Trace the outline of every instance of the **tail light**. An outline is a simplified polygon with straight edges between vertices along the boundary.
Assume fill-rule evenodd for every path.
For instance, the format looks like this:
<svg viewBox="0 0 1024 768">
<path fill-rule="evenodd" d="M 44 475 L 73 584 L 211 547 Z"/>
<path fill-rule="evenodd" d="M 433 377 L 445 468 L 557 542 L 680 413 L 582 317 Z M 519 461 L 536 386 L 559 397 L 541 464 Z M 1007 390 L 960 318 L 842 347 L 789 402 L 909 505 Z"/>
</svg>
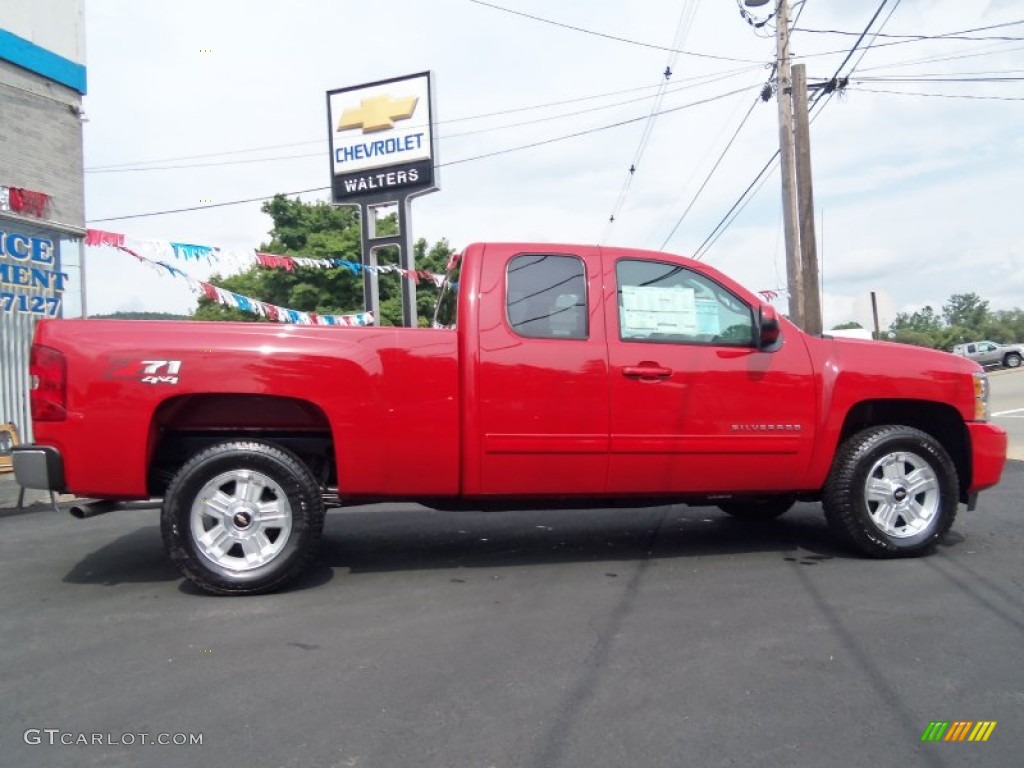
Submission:
<svg viewBox="0 0 1024 768">
<path fill-rule="evenodd" d="M 34 422 L 63 421 L 66 417 L 66 363 L 64 355 L 59 351 L 49 347 L 34 344 L 31 349 L 29 370 L 31 386 L 30 391 L 31 414 Z"/>
</svg>

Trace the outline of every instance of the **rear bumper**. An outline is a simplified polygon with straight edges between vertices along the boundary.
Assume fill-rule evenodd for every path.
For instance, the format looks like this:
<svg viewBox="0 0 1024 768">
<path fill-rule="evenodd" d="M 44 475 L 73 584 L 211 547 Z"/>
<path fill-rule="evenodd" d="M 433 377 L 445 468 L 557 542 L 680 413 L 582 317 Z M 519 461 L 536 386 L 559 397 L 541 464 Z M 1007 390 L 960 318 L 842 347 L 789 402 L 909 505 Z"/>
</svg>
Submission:
<svg viewBox="0 0 1024 768">
<path fill-rule="evenodd" d="M 972 467 L 971 484 L 968 491 L 975 494 L 998 483 L 1005 465 L 1008 445 L 1007 433 L 1001 428 L 992 424 L 980 422 L 972 422 L 967 424 L 970 439 Z"/>
<path fill-rule="evenodd" d="M 65 479 L 62 455 L 58 450 L 50 446 L 28 444 L 12 447 L 12 458 L 16 481 L 24 488 L 47 490 L 59 492 L 65 492 Z"/>
</svg>

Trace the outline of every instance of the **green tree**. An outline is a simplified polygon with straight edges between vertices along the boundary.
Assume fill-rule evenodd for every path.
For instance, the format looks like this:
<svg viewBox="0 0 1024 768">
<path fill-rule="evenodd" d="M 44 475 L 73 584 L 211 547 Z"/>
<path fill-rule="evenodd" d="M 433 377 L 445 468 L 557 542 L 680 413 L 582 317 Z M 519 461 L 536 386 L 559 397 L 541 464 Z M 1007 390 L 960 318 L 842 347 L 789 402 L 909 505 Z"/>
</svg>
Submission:
<svg viewBox="0 0 1024 768">
<path fill-rule="evenodd" d="M 998 310 L 993 312 L 990 320 L 983 329 L 983 338 L 1003 343 L 1016 343 L 1024 341 L 1024 310 L 1015 308 L 1011 310 Z"/>
<path fill-rule="evenodd" d="M 953 294 L 943 306 L 943 317 L 948 326 L 958 326 L 966 328 L 971 338 L 980 338 L 982 329 L 991 321 L 991 313 L 988 300 L 982 300 L 976 293 Z"/>
<path fill-rule="evenodd" d="M 861 324 L 855 321 L 849 321 L 844 323 L 834 326 L 832 330 L 862 329 L 863 327 Z"/>
<path fill-rule="evenodd" d="M 940 332 L 944 325 L 942 317 L 938 315 L 932 307 L 927 305 L 920 310 L 910 313 L 898 313 L 890 326 L 890 330 L 895 332 L 904 331 L 910 331 L 930 336 L 934 336 Z"/>
<path fill-rule="evenodd" d="M 215 286 L 274 305 L 321 314 L 348 314 L 364 311 L 362 275 L 343 268 L 326 269 L 299 267 L 292 271 L 255 266 L 242 273 L 226 277 L 215 275 L 208 281 Z M 324 203 L 307 203 L 277 195 L 261 207 L 273 220 L 269 241 L 260 245 L 259 251 L 272 254 L 348 260 L 354 263 L 360 260 L 360 227 L 355 208 L 337 207 Z M 401 323 L 401 281 L 407 279 L 397 274 L 379 275 L 381 311 L 377 322 L 382 325 L 397 325 Z M 416 269 L 442 274 L 452 250 L 445 239 L 431 247 L 422 238 L 414 246 Z M 227 307 L 202 296 L 193 315 L 198 319 L 260 321 L 260 316 Z M 420 280 L 417 289 L 417 303 L 420 325 L 429 324 L 438 290 L 430 280 Z M 380 249 L 377 262 L 382 265 L 397 264 L 397 249 Z M 395 216 L 377 221 L 378 233 L 389 234 L 396 231 Z"/>
<path fill-rule="evenodd" d="M 889 332 L 892 340 L 903 343 L 934 348 L 941 347 L 941 338 L 945 329 L 942 317 L 930 306 L 925 306 L 920 310 L 910 313 L 898 313 L 889 327 Z"/>
</svg>

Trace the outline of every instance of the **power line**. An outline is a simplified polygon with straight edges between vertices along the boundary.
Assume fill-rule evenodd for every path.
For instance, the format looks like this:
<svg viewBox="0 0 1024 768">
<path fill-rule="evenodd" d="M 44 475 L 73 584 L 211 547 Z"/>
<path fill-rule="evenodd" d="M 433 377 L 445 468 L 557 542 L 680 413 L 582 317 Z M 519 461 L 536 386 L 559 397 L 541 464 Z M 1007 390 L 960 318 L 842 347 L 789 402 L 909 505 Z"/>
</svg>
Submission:
<svg viewBox="0 0 1024 768">
<path fill-rule="evenodd" d="M 645 115 L 601 126 L 543 140 L 437 164 L 434 168 L 442 168 L 502 155 L 546 145 L 612 129 L 644 120 L 649 116 Z M 268 195 L 257 197 L 212 204 L 128 215 L 90 219 L 89 223 L 98 223 L 193 211 L 268 200 L 276 195 Z M 750 90 L 750 86 L 660 111 L 659 115 L 672 113 L 720 100 Z M 330 188 L 325 186 L 315 188 L 274 194 L 291 195 L 325 191 Z"/>
<path fill-rule="evenodd" d="M 437 121 L 434 125 L 444 125 L 501 116 L 521 112 L 543 109 L 637 92 L 662 88 L 662 81 L 654 84 L 550 102 L 513 108 Z M 201 159 L 315 144 L 326 144 L 328 139 L 321 138 L 304 141 L 278 144 L 201 154 L 168 157 L 155 159 L 124 162 L 99 166 L 86 167 L 85 172 L 92 173 L 128 167 L 186 160 Z M 756 67 L 742 67 L 684 78 L 677 81 L 687 83 L 701 81 L 699 85 L 709 84 L 758 69 L 760 65 Z M 305 154 L 291 157 L 305 157 L 314 155 Z"/>
<path fill-rule="evenodd" d="M 988 27 L 971 29 L 930 36 L 919 36 L 912 39 L 907 39 L 895 40 L 888 42 L 878 43 L 871 47 L 878 48 L 896 46 L 922 42 L 941 41 L 947 39 L 953 39 L 953 36 L 966 34 L 975 31 L 979 31 L 990 28 Z M 845 49 L 836 50 L 806 54 L 802 54 L 795 57 L 804 59 L 846 53 Z M 1003 25 L 995 25 L 1001 26 L 1024 23 L 1024 21 L 1010 22 Z"/>
<path fill-rule="evenodd" d="M 661 248 L 664 248 L 675 232 L 682 221 L 696 202 L 701 192 L 710 180 L 721 163 L 732 144 L 756 105 L 755 101 L 718 159 L 687 208 L 677 222 L 672 231 L 662 244 Z M 779 156 L 781 150 L 776 150 L 775 153 L 751 184 L 742 194 L 730 210 L 716 226 L 711 235 L 702 243 L 701 248 L 703 248 L 713 236 L 714 238 L 708 247 L 715 242 L 724 230 L 723 228 L 715 237 L 715 233 L 724 223 L 726 229 L 730 225 L 732 220 L 727 221 L 731 213 L 739 206 L 739 211 L 736 212 L 737 217 L 739 213 L 746 205 L 743 199 Z M 807 0 L 803 0 L 792 23 L 795 26 L 798 22 L 807 6 Z M 775 62 L 772 67 L 772 74 L 769 79 L 775 77 L 778 68 L 778 62 Z M 695 258 L 699 258 L 699 249 L 695 254 Z M 758 96 L 764 99 L 764 92 Z M 749 21 L 749 16 L 743 16 Z M 766 24 L 771 17 L 765 20 Z"/>
<path fill-rule="evenodd" d="M 724 159 L 726 155 L 754 110 L 758 103 L 762 101 L 760 93 L 755 99 L 737 127 L 735 131 L 704 180 L 683 212 L 679 217 L 669 233 L 661 244 L 659 250 L 663 250 L 674 235 L 699 198 Z"/>
<path fill-rule="evenodd" d="M 694 258 L 701 258 L 729 227 L 752 197 L 752 190 L 756 193 L 760 188 L 759 184 L 764 185 L 762 179 L 780 155 L 780 149 L 776 151 L 751 182 L 694 253 Z M 833 82 L 837 81 L 840 73 L 853 56 L 888 2 L 888 0 L 882 0 L 879 6 L 852 48 L 848 52 L 833 77 Z M 832 97 L 835 89 L 823 90 L 817 96 L 811 105 L 810 110 L 817 110 L 812 118 L 812 122 Z M 901 1 L 897 0 L 895 4 L 879 29 L 882 29 L 892 16 Z M 861 61 L 867 49 L 866 48 L 855 66 L 851 69 L 851 73 Z M 827 94 L 826 101 L 821 102 L 822 95 Z"/>
<path fill-rule="evenodd" d="M 719 230 L 723 231 L 731 225 L 731 221 L 726 223 L 730 215 L 743 203 L 745 206 L 744 200 L 761 178 L 768 172 L 780 155 L 780 150 L 776 150 L 775 152 L 737 199 L 727 213 L 722 218 L 712 231 L 695 251 L 693 258 L 699 260 L 702 256 L 706 246 L 710 247 L 709 243 Z"/>
<path fill-rule="evenodd" d="M 1024 24 L 1024 19 L 965 30 L 934 35 L 918 35 L 877 33 L 877 37 L 892 39 L 902 39 L 910 42 L 928 40 L 972 40 L 976 41 L 991 40 L 1017 41 L 1024 40 L 1024 37 L 1008 36 L 985 36 L 975 37 L 967 36 L 974 32 L 986 31 Z M 859 32 L 829 29 L 819 29 L 794 27 L 794 31 L 819 34 L 834 34 L 850 36 L 858 36 Z"/>
<path fill-rule="evenodd" d="M 951 55 L 945 55 L 939 54 L 931 56 L 865 68 L 860 71 L 876 71 L 882 69 L 892 69 L 927 64 L 1001 54 L 1024 50 L 1024 46 L 1005 47 L 1003 43 L 980 46 L 976 52 Z"/>
<path fill-rule="evenodd" d="M 662 102 L 678 56 L 673 52 L 668 58 L 663 75 L 662 88 L 660 88 L 651 107 L 651 111 L 640 138 L 631 163 L 599 243 L 604 243 L 611 233 L 611 229 L 625 202 L 637 170 L 640 166 L 653 132 L 654 122 Z M 691 26 L 696 5 L 691 5 L 685 0 L 679 17 L 672 47 L 677 48 L 683 44 Z M 688 7 L 691 11 L 689 20 L 685 19 Z"/>
<path fill-rule="evenodd" d="M 545 145 L 602 131 L 634 123 L 648 119 L 648 116 L 641 116 L 598 127 L 576 132 L 553 138 L 505 149 L 482 154 L 471 157 L 439 164 L 437 168 L 459 164 Z M 659 111 L 658 115 L 668 114 L 720 100 L 730 96 L 752 90 L 749 86 L 722 94 L 675 107 Z"/>
<path fill-rule="evenodd" d="M 935 76 L 927 77 L 923 76 L 913 77 L 885 76 L 862 76 L 859 80 L 866 82 L 919 83 L 983 83 L 1016 82 L 1024 81 L 1024 77 L 963 77 Z"/>
<path fill-rule="evenodd" d="M 837 79 L 844 66 L 849 62 L 875 22 L 888 2 L 888 0 L 882 0 L 874 14 L 863 31 L 857 39 L 847 55 L 837 69 L 833 79 Z M 897 0 L 897 7 L 900 1 Z M 895 5 L 892 10 L 895 11 Z M 892 12 L 889 13 L 891 18 Z"/>
<path fill-rule="evenodd" d="M 245 199 L 174 209 L 168 209 L 154 212 L 133 214 L 95 219 L 90 219 L 87 223 L 101 223 L 111 221 L 125 220 L 155 216 L 195 211 L 236 205 L 254 202 L 261 202 L 272 199 L 278 195 L 287 196 L 325 191 L 331 188 L 326 186 L 314 188 Z"/>
<path fill-rule="evenodd" d="M 856 91 L 861 92 L 909 96 L 928 97 L 959 99 L 984 100 L 1007 101 L 1024 101 L 1024 97 L 991 96 L 964 94 L 946 94 L 902 91 L 898 91 L 882 89 L 857 87 Z"/>
<path fill-rule="evenodd" d="M 97 169 L 91 170 L 92 174 L 127 173 L 243 165 L 284 160 L 300 159 L 323 156 L 325 150 L 321 149 L 316 152 L 268 157 L 251 158 L 201 163 L 189 163 L 173 165 L 152 165 L 145 167 L 133 167 Z M 459 133 L 437 136 L 441 140 L 448 140 L 461 137 L 504 130 L 558 120 L 604 110 L 612 109 L 655 98 L 650 95 L 609 104 L 540 118 Z M 660 91 L 658 95 L 673 94 L 736 77 L 737 73 L 705 77 L 703 82 L 679 86 L 670 90 Z M 655 100 L 655 109 L 661 101 Z"/>
<path fill-rule="evenodd" d="M 694 57 L 724 61 L 760 64 L 764 62 L 689 51 L 662 46 L 595 31 L 518 11 L 480 0 L 469 0 L 469 2 L 550 25 L 602 38 L 656 50 L 667 51 Z"/>
</svg>

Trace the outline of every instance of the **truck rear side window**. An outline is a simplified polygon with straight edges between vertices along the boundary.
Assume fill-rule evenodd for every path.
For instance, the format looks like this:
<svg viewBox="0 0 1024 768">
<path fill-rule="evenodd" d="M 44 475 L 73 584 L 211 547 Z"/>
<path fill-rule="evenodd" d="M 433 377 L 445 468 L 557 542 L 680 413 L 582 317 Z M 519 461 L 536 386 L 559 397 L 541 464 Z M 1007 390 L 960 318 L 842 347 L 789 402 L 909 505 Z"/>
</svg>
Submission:
<svg viewBox="0 0 1024 768">
<path fill-rule="evenodd" d="M 616 266 L 620 338 L 625 341 L 648 341 L 737 346 L 752 346 L 754 337 L 753 313 L 749 305 L 731 292 L 707 278 L 678 264 L 625 259 L 618 262 Z"/>
<path fill-rule="evenodd" d="M 583 262 L 575 256 L 544 254 L 529 254 L 514 257 L 508 264 L 506 288 L 507 316 L 509 324 L 518 335 L 532 338 L 588 339 L 588 319 L 585 272 Z"/>
</svg>

